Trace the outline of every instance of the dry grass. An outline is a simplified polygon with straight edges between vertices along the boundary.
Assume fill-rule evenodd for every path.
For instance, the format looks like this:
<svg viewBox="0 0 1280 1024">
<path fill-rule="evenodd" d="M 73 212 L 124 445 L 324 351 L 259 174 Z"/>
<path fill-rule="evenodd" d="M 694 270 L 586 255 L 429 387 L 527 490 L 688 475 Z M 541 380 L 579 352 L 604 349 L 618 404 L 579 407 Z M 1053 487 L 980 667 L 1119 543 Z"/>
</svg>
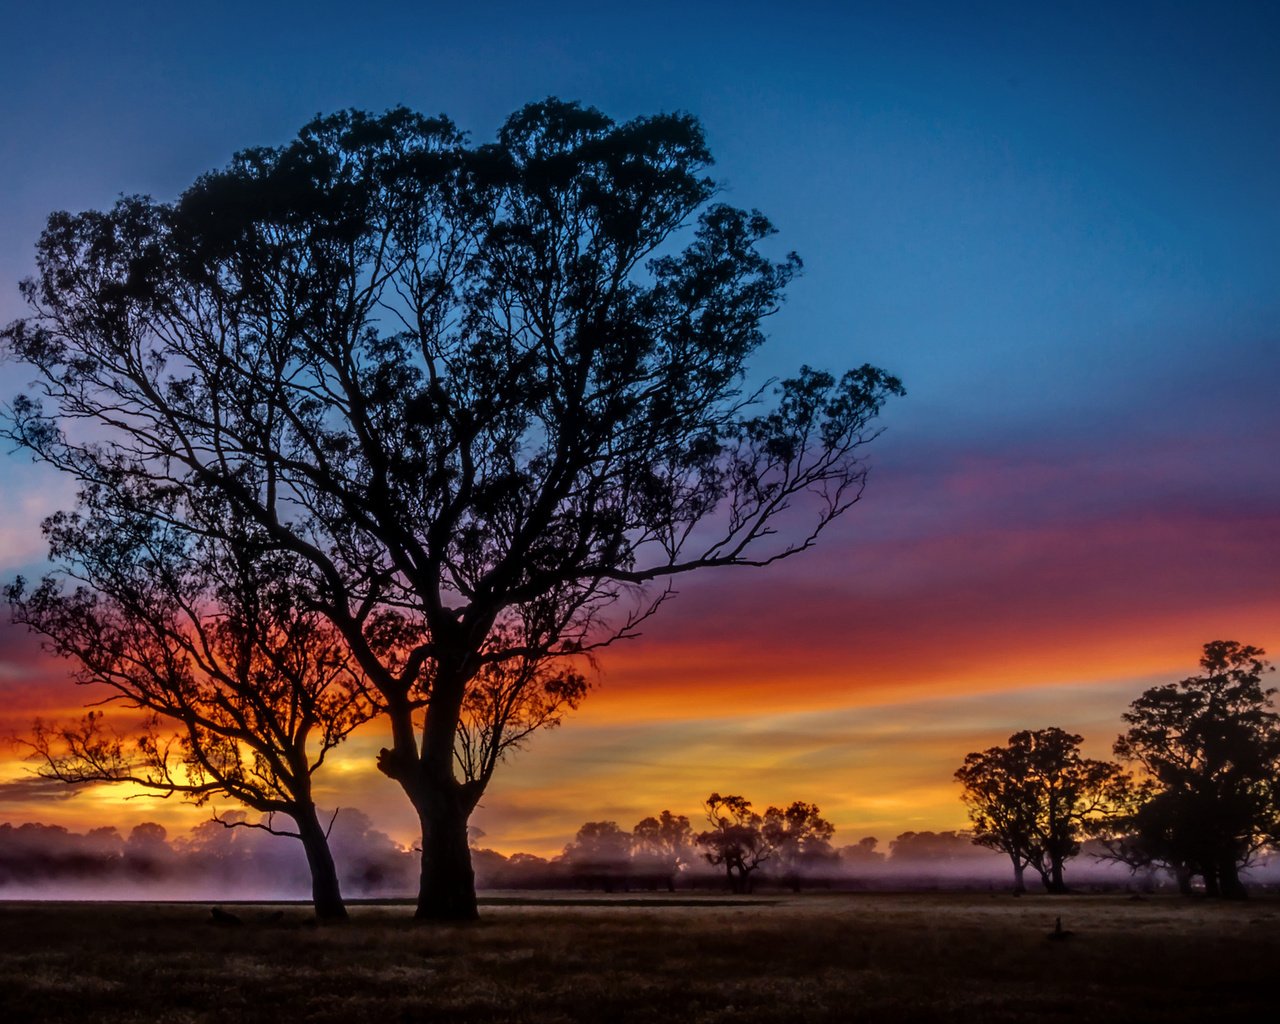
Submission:
<svg viewBox="0 0 1280 1024">
<path fill-rule="evenodd" d="M 311 928 L 304 908 L 286 907 L 284 921 L 269 924 L 265 907 L 234 907 L 247 923 L 238 929 L 208 926 L 205 906 L 129 904 L 0 904 L 0 1021 L 220 1022 L 251 1021 L 635 1021 L 640 1022 L 819 1021 L 1216 1021 L 1270 1018 L 1280 946 L 1280 904 L 1272 898 L 1234 906 L 1164 897 L 1134 902 L 1121 896 L 1012 899 L 1008 896 L 854 894 L 761 900 L 605 901 L 591 905 L 504 905 L 487 907 L 481 924 L 463 928 L 414 925 L 405 907 L 358 907 L 346 927 Z M 1063 943 L 1046 939 L 1058 915 L 1074 936 Z"/>
</svg>

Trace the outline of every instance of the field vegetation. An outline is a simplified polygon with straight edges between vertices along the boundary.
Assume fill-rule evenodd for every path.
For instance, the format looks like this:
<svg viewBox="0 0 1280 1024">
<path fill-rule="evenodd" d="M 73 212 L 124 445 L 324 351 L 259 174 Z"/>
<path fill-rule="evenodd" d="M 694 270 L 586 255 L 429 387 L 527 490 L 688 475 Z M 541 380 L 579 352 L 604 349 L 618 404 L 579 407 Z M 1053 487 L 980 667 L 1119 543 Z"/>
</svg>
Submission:
<svg viewBox="0 0 1280 1024">
<path fill-rule="evenodd" d="M 861 893 L 741 898 L 676 895 L 560 899 L 507 897 L 491 901 L 476 925 L 428 925 L 410 920 L 408 906 L 356 905 L 346 925 L 317 927 L 307 906 L 255 904 L 223 907 L 241 923 L 215 923 L 207 904 L 0 903 L 0 1020 L 68 1022 L 383 1021 L 977 1021 L 1189 1021 L 1257 1019 L 1275 1000 L 1274 968 L 1280 949 L 1280 901 L 1268 896 L 1235 905 L 1173 896 L 1037 896 Z M 1058 917 L 1068 938 L 1051 939 Z"/>
</svg>

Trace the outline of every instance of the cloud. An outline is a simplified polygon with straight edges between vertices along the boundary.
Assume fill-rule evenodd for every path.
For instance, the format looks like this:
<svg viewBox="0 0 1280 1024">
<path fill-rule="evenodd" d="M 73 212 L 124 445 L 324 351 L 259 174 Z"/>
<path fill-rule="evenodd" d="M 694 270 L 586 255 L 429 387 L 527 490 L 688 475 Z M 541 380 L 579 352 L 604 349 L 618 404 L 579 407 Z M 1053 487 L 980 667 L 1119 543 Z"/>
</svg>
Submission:
<svg viewBox="0 0 1280 1024">
<path fill-rule="evenodd" d="M 0 781 L 0 806 L 11 808 L 20 805 L 39 806 L 51 801 L 65 801 L 73 799 L 88 787 L 80 785 L 70 785 L 54 779 L 49 779 L 34 775 Z"/>
</svg>

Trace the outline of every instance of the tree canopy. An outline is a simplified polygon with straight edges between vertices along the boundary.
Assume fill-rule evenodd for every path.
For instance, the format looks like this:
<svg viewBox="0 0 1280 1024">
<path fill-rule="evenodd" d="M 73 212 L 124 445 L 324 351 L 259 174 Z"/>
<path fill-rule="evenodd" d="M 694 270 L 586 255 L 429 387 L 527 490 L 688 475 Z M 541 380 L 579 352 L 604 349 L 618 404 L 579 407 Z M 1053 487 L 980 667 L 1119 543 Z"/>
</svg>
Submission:
<svg viewBox="0 0 1280 1024">
<path fill-rule="evenodd" d="M 871 365 L 837 375 L 809 368 L 759 391 L 742 389 L 748 363 L 800 262 L 793 254 L 774 261 L 760 250 L 774 229 L 764 215 L 718 203 L 703 131 L 691 115 L 663 114 L 617 123 L 594 109 L 550 99 L 514 112 L 490 144 L 472 145 L 449 120 L 398 109 L 377 116 L 351 111 L 315 119 L 284 147 L 245 150 L 169 204 L 128 196 L 109 211 L 52 215 L 37 247 L 37 275 L 22 286 L 32 314 L 3 330 L 5 346 L 37 371 L 36 391 L 15 401 L 7 436 L 89 487 L 132 488 L 142 508 L 172 493 L 215 493 L 297 570 L 299 606 L 329 621 L 378 696 L 391 736 L 378 765 L 403 788 L 423 824 L 423 876 L 418 915 L 446 919 L 476 914 L 465 826 L 507 741 L 501 732 L 554 721 L 582 695 L 570 660 L 637 631 L 680 574 L 720 566 L 761 566 L 805 550 L 862 495 L 874 419 L 901 382 Z M 517 718 L 501 718 L 459 772 L 459 727 L 497 670 Z M 175 515 L 174 530 L 201 529 Z"/>
<path fill-rule="evenodd" d="M 138 506 L 134 488 L 91 486 L 82 491 L 79 512 L 51 516 L 43 526 L 58 568 L 32 590 L 21 578 L 4 590 L 15 619 L 43 635 L 50 650 L 74 659 L 77 682 L 108 691 L 97 703 L 113 702 L 148 713 L 142 733 L 130 741 L 110 729 L 101 711 L 92 711 L 77 724 L 36 722 L 31 743 L 44 775 L 71 783 L 126 781 L 166 795 L 178 793 L 201 805 L 221 794 L 268 817 L 255 827 L 301 839 L 312 870 L 315 911 L 323 918 L 345 918 L 337 874 L 312 794 L 312 776 L 351 731 L 374 716 L 376 705 L 346 645 L 324 616 L 298 606 L 298 559 L 265 543 L 261 533 L 212 492 L 171 491 L 160 505 Z M 293 828 L 278 823 L 277 814 L 288 818 Z"/>
<path fill-rule="evenodd" d="M 1262 686 L 1263 675 L 1271 670 L 1261 649 L 1229 640 L 1206 643 L 1200 661 L 1203 674 L 1146 690 L 1122 717 L 1129 727 L 1115 742 L 1115 752 L 1142 772 L 1126 815 L 1113 824 L 1117 846 L 1131 863 L 1150 862 L 1163 863 L 1184 875 L 1201 875 L 1209 893 L 1239 899 L 1246 894 L 1238 874 L 1267 839 L 1275 839 L 1280 813 L 1280 721 L 1271 699 L 1275 691 Z"/>
<path fill-rule="evenodd" d="M 1079 748 L 1082 737 L 1053 727 L 1034 731 L 1023 730 L 1010 737 L 1008 744 L 969 754 L 954 776 L 963 786 L 963 796 L 973 827 L 973 842 L 1008 854 L 1014 869 L 1016 890 L 1024 890 L 1023 873 L 1028 865 L 1039 874 L 1049 892 L 1065 892 L 1064 863 L 1079 852 L 1084 826 L 1106 808 L 1110 792 L 1121 772 L 1114 764 L 1082 757 Z"/>
</svg>

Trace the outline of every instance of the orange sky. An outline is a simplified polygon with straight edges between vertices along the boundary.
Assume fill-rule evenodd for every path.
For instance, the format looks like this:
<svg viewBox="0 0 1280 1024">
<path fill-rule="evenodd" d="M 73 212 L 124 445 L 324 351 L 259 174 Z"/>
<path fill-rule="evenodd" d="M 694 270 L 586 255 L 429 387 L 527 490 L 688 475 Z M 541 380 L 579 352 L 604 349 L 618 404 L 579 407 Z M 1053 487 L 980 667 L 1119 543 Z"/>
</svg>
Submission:
<svg viewBox="0 0 1280 1024">
<path fill-rule="evenodd" d="M 501 770 L 474 820 L 494 849 L 554 854 L 584 820 L 616 820 L 625 827 L 666 807 L 693 816 L 709 791 L 740 792 L 761 806 L 797 799 L 814 800 L 837 826 L 840 843 L 875 834 L 884 843 L 902 831 L 962 827 L 965 818 L 950 776 L 966 752 L 1001 741 L 1018 729 L 1058 725 L 1083 733 L 1089 753 L 1107 757 L 1124 706 L 1146 686 L 1194 673 L 1201 643 L 1227 637 L 1280 650 L 1280 594 L 1277 590 L 1280 517 L 1225 510 L 1216 518 L 1180 511 L 1062 523 L 1033 511 L 1002 530 L 983 521 L 982 508 L 1008 498 L 999 479 L 960 497 L 944 473 L 922 498 L 950 495 L 943 536 L 911 524 L 902 511 L 909 478 L 887 471 L 823 549 L 771 570 L 711 573 L 688 581 L 641 638 L 606 651 L 589 701 L 560 729 L 541 736 Z M 75 828 L 156 820 L 178 830 L 204 818 L 206 811 L 102 789 L 77 794 L 25 784 L 17 750 L 0 760 L 0 820 L 42 820 Z M 382 732 L 376 722 L 351 739 L 318 780 L 323 804 L 357 804 L 401 841 L 412 841 L 415 823 L 400 792 L 372 768 Z M 75 714 L 86 693 L 59 679 L 61 667 L 34 652 L 33 642 L 10 629 L 5 635 L 5 703 L 0 728 L 20 732 L 34 714 Z"/>
</svg>

